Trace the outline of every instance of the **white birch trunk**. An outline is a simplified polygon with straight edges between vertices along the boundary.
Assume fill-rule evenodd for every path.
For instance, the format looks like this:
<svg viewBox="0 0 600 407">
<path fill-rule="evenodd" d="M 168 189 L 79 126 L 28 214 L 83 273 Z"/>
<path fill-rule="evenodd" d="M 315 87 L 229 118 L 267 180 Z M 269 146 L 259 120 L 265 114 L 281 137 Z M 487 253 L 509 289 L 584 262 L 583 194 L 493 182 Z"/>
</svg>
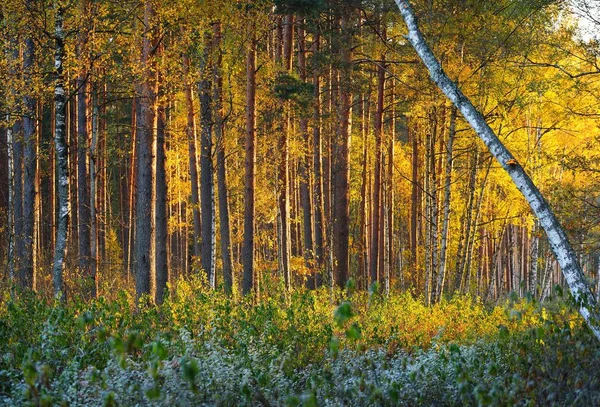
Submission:
<svg viewBox="0 0 600 407">
<path fill-rule="evenodd" d="M 562 270 L 563 274 L 581 314 L 596 337 L 600 340 L 600 326 L 596 309 L 596 302 L 585 277 L 577 261 L 576 255 L 569 242 L 565 233 L 545 199 L 521 166 L 498 138 L 480 113 L 456 85 L 447 76 L 421 34 L 414 11 L 407 0 L 395 0 L 398 7 L 408 27 L 408 39 L 430 73 L 431 78 L 442 91 L 457 107 L 496 159 L 510 176 L 516 186 L 527 200 L 540 223 L 546 232 L 551 247 Z"/>
<path fill-rule="evenodd" d="M 54 138 L 56 154 L 56 162 L 58 182 L 58 194 L 57 199 L 58 219 L 53 268 L 53 276 L 54 296 L 65 301 L 63 276 L 68 246 L 68 230 L 70 211 L 68 161 L 68 147 L 66 141 L 66 99 L 63 74 L 63 63 L 65 40 L 65 33 L 63 29 L 64 8 L 55 1 L 55 30 L 54 34 L 55 46 L 55 56 L 54 60 L 55 78 L 54 96 L 55 110 L 55 127 Z"/>
</svg>

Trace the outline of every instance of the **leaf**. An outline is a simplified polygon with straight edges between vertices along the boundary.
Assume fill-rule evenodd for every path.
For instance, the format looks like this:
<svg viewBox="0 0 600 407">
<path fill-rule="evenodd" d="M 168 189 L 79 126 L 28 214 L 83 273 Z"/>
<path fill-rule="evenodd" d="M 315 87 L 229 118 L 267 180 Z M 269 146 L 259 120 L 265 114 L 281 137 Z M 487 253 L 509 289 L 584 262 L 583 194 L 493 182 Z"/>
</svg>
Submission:
<svg viewBox="0 0 600 407">
<path fill-rule="evenodd" d="M 345 322 L 350 319 L 353 315 L 350 302 L 344 301 L 338 306 L 334 312 L 334 320 L 339 327 Z"/>
</svg>

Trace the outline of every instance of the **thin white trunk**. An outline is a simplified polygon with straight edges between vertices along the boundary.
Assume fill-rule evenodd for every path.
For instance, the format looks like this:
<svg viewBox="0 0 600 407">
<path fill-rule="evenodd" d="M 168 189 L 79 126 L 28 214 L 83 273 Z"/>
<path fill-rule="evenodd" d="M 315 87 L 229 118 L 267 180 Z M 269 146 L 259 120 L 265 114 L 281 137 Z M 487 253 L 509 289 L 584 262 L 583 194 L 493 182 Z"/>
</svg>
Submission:
<svg viewBox="0 0 600 407">
<path fill-rule="evenodd" d="M 68 161 L 68 146 L 66 142 L 66 99 L 63 74 L 63 65 L 65 34 L 63 28 L 64 8 L 55 1 L 55 30 L 54 34 L 55 46 L 55 56 L 54 60 L 55 76 L 54 98 L 55 104 L 55 129 L 54 138 L 56 154 L 56 162 L 58 182 L 58 194 L 57 199 L 58 219 L 56 240 L 54 257 L 53 274 L 54 296 L 64 301 L 65 299 L 63 276 L 68 246 L 68 231 L 70 211 Z"/>
<path fill-rule="evenodd" d="M 407 0 L 395 0 L 408 28 L 408 39 L 429 71 L 431 78 L 442 91 L 457 107 L 496 159 L 511 177 L 514 183 L 526 199 L 546 232 L 550 244 L 581 314 L 596 337 L 600 340 L 600 324 L 595 310 L 596 302 L 585 277 L 577 261 L 576 255 L 569 242 L 565 233 L 545 199 L 521 166 L 514 158 L 510 152 L 501 142 L 480 113 L 456 85 L 448 78 L 420 32 L 415 14 Z"/>
</svg>

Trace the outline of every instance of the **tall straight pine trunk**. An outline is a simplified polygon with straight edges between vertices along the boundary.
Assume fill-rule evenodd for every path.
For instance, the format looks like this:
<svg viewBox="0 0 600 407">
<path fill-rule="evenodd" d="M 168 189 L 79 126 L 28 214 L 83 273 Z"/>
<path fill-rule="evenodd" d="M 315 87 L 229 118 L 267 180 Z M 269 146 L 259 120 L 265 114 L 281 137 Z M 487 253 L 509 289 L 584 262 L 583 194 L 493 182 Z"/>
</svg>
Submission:
<svg viewBox="0 0 600 407">
<path fill-rule="evenodd" d="M 216 22 L 212 24 L 213 32 L 213 47 L 214 56 L 212 69 L 213 81 L 214 125 L 214 130 L 217 147 L 217 174 L 219 205 L 220 239 L 224 289 L 226 293 L 231 294 L 235 283 L 234 278 L 235 277 L 232 257 L 231 242 L 230 222 L 226 168 L 225 139 L 225 133 L 222 100 L 221 45 L 221 22 Z"/>
<path fill-rule="evenodd" d="M 242 253 L 243 275 L 243 280 L 242 291 L 244 295 L 250 294 L 255 287 L 258 294 L 258 287 L 254 265 L 254 240 L 255 206 L 255 177 L 256 155 L 256 135 L 255 131 L 256 123 L 255 107 L 256 103 L 256 56 L 257 42 L 254 27 L 251 27 L 252 33 L 252 39 L 247 53 L 246 70 L 247 74 L 246 95 L 246 127 L 245 150 L 245 168 L 244 189 L 245 193 L 244 202 L 244 236 Z"/>
<path fill-rule="evenodd" d="M 134 264 L 134 272 L 137 298 L 143 295 L 150 295 L 150 300 L 154 301 L 154 267 L 152 255 L 153 237 L 153 193 L 154 189 L 153 176 L 153 148 L 155 125 L 156 80 L 153 65 L 154 59 L 152 55 L 156 39 L 156 33 L 152 26 L 156 14 L 151 1 L 146 1 L 144 13 L 144 30 L 141 61 L 142 75 L 137 86 L 137 93 L 139 97 L 139 114 L 137 118 L 137 173 L 135 189 L 136 193 L 136 210 L 135 217 L 136 229 Z"/>
</svg>

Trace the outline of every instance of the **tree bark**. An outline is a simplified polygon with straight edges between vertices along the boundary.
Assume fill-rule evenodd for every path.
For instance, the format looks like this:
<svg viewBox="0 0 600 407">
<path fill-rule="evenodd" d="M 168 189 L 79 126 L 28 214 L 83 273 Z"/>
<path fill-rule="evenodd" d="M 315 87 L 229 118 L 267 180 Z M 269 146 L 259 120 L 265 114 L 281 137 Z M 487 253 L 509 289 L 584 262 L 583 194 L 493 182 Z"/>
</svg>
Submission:
<svg viewBox="0 0 600 407">
<path fill-rule="evenodd" d="M 322 146 L 321 135 L 321 99 L 320 68 L 318 65 L 318 55 L 320 46 L 320 36 L 316 33 L 313 44 L 313 78 L 314 94 L 313 117 L 313 167 L 314 179 L 313 186 L 314 190 L 313 194 L 314 204 L 314 228 L 315 238 L 314 242 L 315 250 L 315 258 L 318 270 L 315 274 L 315 287 L 320 285 L 320 279 L 323 260 L 323 241 L 324 237 L 323 218 L 324 207 L 323 190 Z"/>
<path fill-rule="evenodd" d="M 453 148 L 456 131 L 456 120 L 457 112 L 456 107 L 452 106 L 450 116 L 450 126 L 448 135 L 448 139 L 445 146 L 446 162 L 444 188 L 443 215 L 443 219 L 440 254 L 440 261 L 437 282 L 436 295 L 434 301 L 437 302 L 442 299 L 446 273 L 447 253 L 449 228 L 451 211 L 451 191 L 453 164 L 454 163 L 453 154 Z"/>
<path fill-rule="evenodd" d="M 92 298 L 96 297 L 98 289 L 97 273 L 98 257 L 98 240 L 97 201 L 97 166 L 98 155 L 97 151 L 99 127 L 98 126 L 99 113 L 97 96 L 97 92 L 94 90 L 92 98 L 92 134 L 89 153 L 90 163 L 89 161 L 90 191 L 88 205 L 90 213 L 90 224 L 89 271 L 89 293 Z"/>
<path fill-rule="evenodd" d="M 596 310 L 596 302 L 571 246 L 563 229 L 545 199 L 521 166 L 498 138 L 480 113 L 456 85 L 447 76 L 424 39 L 418 27 L 417 20 L 408 0 L 395 0 L 408 27 L 408 39 L 429 71 L 431 78 L 449 99 L 453 102 L 489 149 L 492 154 L 510 176 L 517 187 L 525 197 L 546 233 L 551 247 L 562 270 L 563 274 L 581 314 L 596 337 L 600 340 L 600 330 L 599 319 Z"/>
<path fill-rule="evenodd" d="M 333 194 L 333 206 L 334 210 L 332 214 L 333 230 L 333 262 L 335 281 L 338 287 L 344 288 L 348 279 L 349 271 L 349 162 L 350 136 L 351 98 L 350 88 L 352 79 L 351 70 L 351 46 L 350 22 L 348 16 L 344 15 L 341 20 L 342 41 L 340 51 L 342 66 L 339 72 L 338 93 L 339 91 L 339 102 L 336 101 L 337 113 L 339 125 L 333 145 L 332 170 Z"/>
<path fill-rule="evenodd" d="M 54 92 L 55 116 L 55 127 L 54 138 L 56 154 L 58 185 L 57 207 L 58 213 L 58 219 L 53 266 L 53 279 L 54 295 L 62 301 L 66 299 L 64 288 L 63 277 L 68 247 L 69 217 L 70 212 L 69 189 L 68 156 L 68 148 L 66 140 L 66 94 L 63 73 L 63 61 L 65 50 L 65 34 L 63 26 L 65 8 L 55 1 L 55 16 L 54 39 L 55 43 L 54 70 L 55 77 Z"/>
<path fill-rule="evenodd" d="M 35 207 L 36 197 L 37 153 L 38 149 L 37 140 L 37 128 L 36 101 L 30 92 L 33 92 L 32 71 L 35 55 L 34 40 L 30 37 L 25 40 L 25 46 L 23 56 L 23 70 L 25 85 L 28 93 L 24 96 L 23 133 L 24 150 L 23 155 L 23 226 L 22 232 L 23 248 L 19 278 L 21 288 L 35 290 L 36 282 L 35 263 L 36 259 L 34 242 L 35 226 Z M 30 6 L 31 0 L 26 2 Z"/>
<path fill-rule="evenodd" d="M 224 289 L 227 294 L 232 294 L 234 285 L 234 270 L 232 258 L 229 206 L 226 171 L 226 161 L 224 131 L 224 122 L 222 102 L 221 47 L 221 22 L 216 22 L 212 24 L 213 32 L 213 50 L 215 54 L 213 62 L 213 91 L 214 113 L 214 130 L 217 147 L 217 175 L 219 204 L 220 238 Z"/>
<path fill-rule="evenodd" d="M 216 224 L 213 157 L 213 143 L 212 132 L 213 128 L 211 84 L 208 74 L 208 61 L 212 52 L 208 39 L 206 46 L 200 73 L 202 77 L 198 83 L 198 90 L 200 101 L 201 141 L 200 166 L 200 188 L 202 227 L 201 232 L 201 258 L 202 268 L 207 276 L 208 286 L 212 289 L 216 288 L 215 260 L 216 256 Z"/>
<path fill-rule="evenodd" d="M 167 250 L 168 233 L 167 224 L 167 193 L 166 170 L 166 111 L 164 102 L 160 101 L 157 110 L 156 159 L 156 169 L 155 188 L 156 192 L 155 211 L 155 221 L 156 225 L 155 236 L 155 257 L 156 285 L 155 300 L 157 304 L 161 304 L 164 300 L 169 279 L 169 268 Z"/>
<path fill-rule="evenodd" d="M 189 163 L 191 188 L 191 198 L 193 221 L 193 241 L 194 255 L 196 259 L 201 259 L 201 221 L 200 206 L 199 189 L 196 136 L 195 114 L 193 100 L 193 92 L 189 75 L 189 59 L 184 55 L 184 62 L 185 89 L 187 112 L 187 119 L 186 132 L 188 144 Z"/>
<path fill-rule="evenodd" d="M 76 85 L 78 89 L 77 96 L 77 181 L 78 199 L 77 203 L 78 219 L 78 266 L 81 273 L 84 277 L 86 281 L 85 286 L 85 296 L 91 298 L 95 296 L 94 290 L 95 282 L 95 278 L 91 274 L 91 232 L 90 189 L 91 167 L 88 173 L 88 113 L 87 98 L 88 84 L 85 69 L 82 69 L 76 81 Z M 85 38 L 81 38 L 78 51 L 79 60 L 84 60 L 83 53 Z M 93 165 L 91 161 L 95 159 L 90 151 L 90 167 Z"/>
<path fill-rule="evenodd" d="M 156 94 L 155 89 L 156 82 L 152 67 L 153 63 L 153 43 L 157 38 L 153 38 L 154 30 L 152 26 L 155 12 L 151 1 L 146 1 L 144 13 L 144 31 L 141 62 L 142 76 L 137 86 L 137 92 L 139 96 L 139 114 L 137 120 L 137 173 L 135 189 L 136 193 L 136 228 L 134 267 L 135 282 L 137 298 L 148 294 L 150 302 L 154 300 L 155 276 L 152 256 L 153 236 L 153 193 L 154 189 L 153 174 L 153 150 Z"/>
<path fill-rule="evenodd" d="M 310 142 L 308 128 L 308 120 L 307 116 L 304 112 L 300 112 L 301 117 L 299 122 L 300 132 L 302 137 L 303 145 L 299 159 L 300 197 L 303 214 L 304 257 L 307 267 L 311 267 L 312 259 L 314 255 L 313 240 L 312 218 L 313 216 L 312 211 L 310 191 L 310 175 L 309 171 L 310 165 Z M 298 69 L 301 82 L 306 82 L 307 78 L 305 49 L 306 45 L 305 39 L 304 22 L 300 21 L 297 30 L 298 42 Z"/>
<path fill-rule="evenodd" d="M 385 55 L 381 55 L 381 61 L 377 67 L 377 103 L 374 126 L 375 140 L 374 178 L 373 191 L 373 203 L 372 208 L 373 214 L 372 231 L 371 236 L 372 236 L 370 260 L 370 284 L 378 282 L 381 276 L 379 275 L 380 231 L 380 221 L 382 194 L 382 150 L 383 128 L 384 95 L 385 91 Z"/>
<path fill-rule="evenodd" d="M 247 54 L 247 61 L 246 65 L 247 73 L 246 98 L 246 124 L 245 153 L 245 175 L 244 236 L 242 256 L 243 270 L 243 283 L 242 290 L 244 295 L 250 294 L 256 282 L 254 264 L 254 231 L 255 201 L 254 194 L 255 190 L 256 142 L 256 136 L 255 132 L 256 122 L 255 108 L 256 100 L 255 96 L 256 86 L 256 48 L 257 46 L 256 35 L 253 28 L 252 39 Z M 256 283 L 256 290 L 258 294 L 258 286 Z"/>
</svg>

